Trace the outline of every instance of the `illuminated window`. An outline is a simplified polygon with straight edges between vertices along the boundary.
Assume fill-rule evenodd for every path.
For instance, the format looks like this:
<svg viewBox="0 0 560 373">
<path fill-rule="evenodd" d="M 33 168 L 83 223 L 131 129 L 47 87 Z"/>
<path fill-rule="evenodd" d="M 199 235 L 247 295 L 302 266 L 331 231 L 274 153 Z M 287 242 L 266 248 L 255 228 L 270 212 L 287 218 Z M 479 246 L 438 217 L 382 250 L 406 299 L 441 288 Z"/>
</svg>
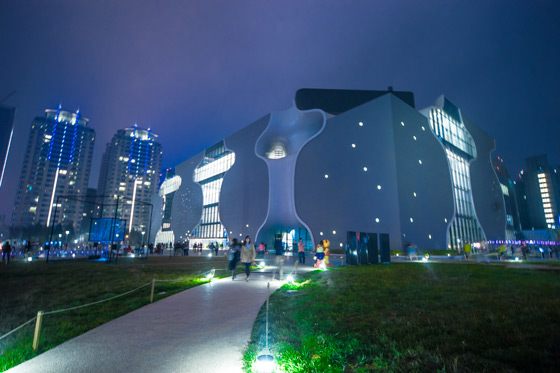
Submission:
<svg viewBox="0 0 560 373">
<path fill-rule="evenodd" d="M 281 159 L 285 157 L 286 157 L 286 152 L 285 147 L 281 144 L 275 144 L 267 154 L 267 158 L 272 159 Z"/>
</svg>

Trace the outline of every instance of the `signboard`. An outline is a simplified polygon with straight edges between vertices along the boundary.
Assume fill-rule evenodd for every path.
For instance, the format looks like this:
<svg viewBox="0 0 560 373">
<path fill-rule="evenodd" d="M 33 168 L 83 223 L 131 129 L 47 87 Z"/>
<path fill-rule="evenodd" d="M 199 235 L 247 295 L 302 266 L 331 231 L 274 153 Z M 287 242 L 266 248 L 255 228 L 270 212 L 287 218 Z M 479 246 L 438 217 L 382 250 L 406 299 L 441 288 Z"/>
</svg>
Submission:
<svg viewBox="0 0 560 373">
<path fill-rule="evenodd" d="M 89 242 L 119 242 L 124 239 L 125 221 L 120 219 L 99 218 L 97 219 L 93 219 L 90 227 L 89 238 Z M 111 240 L 111 232 L 113 236 Z"/>
</svg>

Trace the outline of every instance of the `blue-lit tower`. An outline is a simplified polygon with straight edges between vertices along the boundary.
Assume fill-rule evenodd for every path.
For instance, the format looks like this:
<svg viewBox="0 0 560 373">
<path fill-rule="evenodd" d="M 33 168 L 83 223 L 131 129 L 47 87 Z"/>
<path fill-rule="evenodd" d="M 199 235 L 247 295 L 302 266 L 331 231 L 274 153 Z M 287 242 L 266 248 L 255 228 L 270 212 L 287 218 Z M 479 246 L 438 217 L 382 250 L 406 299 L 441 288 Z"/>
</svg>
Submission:
<svg viewBox="0 0 560 373">
<path fill-rule="evenodd" d="M 89 119 L 82 116 L 79 111 L 75 113 L 62 110 L 60 106 L 55 110 L 46 110 L 45 117 L 37 117 L 32 121 L 31 131 L 24 159 L 12 217 L 12 226 L 26 226 L 37 224 L 49 226 L 53 224 L 72 224 L 76 229 L 83 217 L 84 203 L 78 199 L 60 199 L 58 208 L 56 203 L 58 196 L 86 196 L 89 179 L 95 136 L 94 130 L 88 126 Z M 56 206 L 57 210 L 56 218 L 54 213 Z"/>
<path fill-rule="evenodd" d="M 149 129 L 142 129 L 135 125 L 131 128 L 118 130 L 106 147 L 102 162 L 97 194 L 106 196 L 101 203 L 108 205 L 114 204 L 119 197 L 119 204 L 117 216 L 126 223 L 126 232 L 133 230 L 147 233 L 149 226 L 151 197 L 157 191 L 161 166 L 162 146 L 156 140 L 157 136 Z M 111 217 L 115 215 L 114 207 L 106 209 L 104 217 Z"/>
</svg>

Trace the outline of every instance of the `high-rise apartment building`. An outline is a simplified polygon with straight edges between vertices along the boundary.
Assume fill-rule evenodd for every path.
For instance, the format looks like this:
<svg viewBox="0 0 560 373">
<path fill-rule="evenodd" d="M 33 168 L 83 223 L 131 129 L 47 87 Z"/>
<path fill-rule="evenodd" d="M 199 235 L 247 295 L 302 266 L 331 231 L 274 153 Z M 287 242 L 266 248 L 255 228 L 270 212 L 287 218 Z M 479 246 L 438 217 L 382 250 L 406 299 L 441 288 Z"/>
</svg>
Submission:
<svg viewBox="0 0 560 373">
<path fill-rule="evenodd" d="M 146 232 L 149 228 L 151 209 L 150 203 L 152 195 L 157 192 L 161 164 L 162 146 L 154 140 L 158 137 L 149 129 L 141 129 L 134 125 L 134 127 L 118 130 L 106 147 L 102 162 L 98 188 L 98 194 L 103 197 L 100 203 L 111 208 L 104 208 L 102 214 L 105 218 L 116 216 L 126 224 L 126 233 L 134 230 Z"/>
<path fill-rule="evenodd" d="M 12 226 L 24 226 L 39 224 L 48 226 L 52 224 L 71 224 L 77 229 L 83 216 L 84 204 L 83 200 L 86 194 L 89 180 L 95 136 L 94 130 L 88 126 L 89 119 L 82 117 L 79 111 L 75 113 L 64 111 L 60 107 L 55 110 L 46 110 L 44 117 L 36 117 L 33 121 L 21 172 L 12 218 Z M 61 196 L 73 196 L 76 198 L 57 198 Z"/>
<path fill-rule="evenodd" d="M 558 170 L 552 167 L 549 163 L 546 155 L 540 155 L 526 158 L 526 169 L 521 172 L 517 181 L 518 187 L 516 188 L 520 211 L 522 230 L 554 229 L 560 225 L 560 212 L 559 205 L 560 197 L 559 193 Z"/>
</svg>

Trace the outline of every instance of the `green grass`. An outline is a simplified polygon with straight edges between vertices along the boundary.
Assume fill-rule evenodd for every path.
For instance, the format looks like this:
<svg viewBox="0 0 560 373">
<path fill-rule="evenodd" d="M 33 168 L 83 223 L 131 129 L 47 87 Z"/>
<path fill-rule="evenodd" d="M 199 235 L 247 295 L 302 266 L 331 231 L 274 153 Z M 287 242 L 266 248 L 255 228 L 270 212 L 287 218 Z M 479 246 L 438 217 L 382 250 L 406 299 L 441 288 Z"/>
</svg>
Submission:
<svg viewBox="0 0 560 373">
<path fill-rule="evenodd" d="M 154 278 L 158 280 L 179 280 L 166 282 L 156 282 L 154 302 L 168 296 L 205 282 L 199 279 L 199 275 L 213 268 L 220 269 L 227 267 L 225 257 L 211 258 L 200 256 L 178 257 L 163 257 L 153 256 L 147 260 L 120 260 L 118 265 L 109 263 L 89 262 L 85 260 L 63 261 L 47 264 L 43 262 L 14 262 L 8 267 L 0 266 L 2 293 L 0 304 L 0 336 L 37 315 L 38 310 L 49 311 L 81 305 L 108 298 L 131 290 L 149 282 Z M 148 304 L 151 290 L 151 284 L 139 290 L 116 299 L 96 305 L 44 317 L 38 354 L 45 351 L 102 324 Z M 35 323 L 33 322 L 6 338 L 0 341 L 0 370 L 1 372 L 37 355 L 32 350 L 33 331 Z M 230 274 L 230 271 L 216 271 L 216 277 Z"/>
<path fill-rule="evenodd" d="M 453 371 L 557 371 L 560 367 L 560 272 L 513 269 L 504 267 L 473 264 L 444 264 L 397 263 L 389 265 L 347 267 L 309 273 L 304 278 L 312 281 L 302 286 L 285 286 L 271 296 L 269 318 L 270 348 L 281 370 L 288 372 Z M 244 352 L 245 369 L 251 372 L 255 358 L 265 345 L 265 311 L 264 306 L 255 323 L 249 347 Z"/>
</svg>

